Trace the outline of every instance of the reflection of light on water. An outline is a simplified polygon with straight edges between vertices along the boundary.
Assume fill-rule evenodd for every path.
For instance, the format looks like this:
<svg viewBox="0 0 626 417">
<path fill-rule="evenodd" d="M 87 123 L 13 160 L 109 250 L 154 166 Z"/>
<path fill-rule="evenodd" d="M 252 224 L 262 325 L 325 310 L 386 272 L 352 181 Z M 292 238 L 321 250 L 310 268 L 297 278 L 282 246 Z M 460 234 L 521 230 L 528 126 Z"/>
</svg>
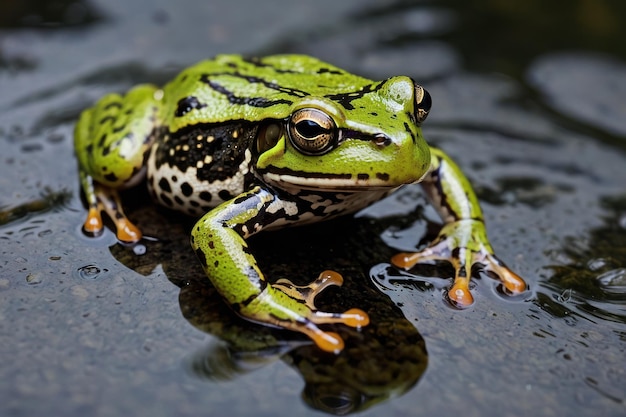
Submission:
<svg viewBox="0 0 626 417">
<path fill-rule="evenodd" d="M 598 283 L 602 290 L 608 293 L 617 294 L 626 294 L 626 268 L 617 268 L 619 269 L 614 269 L 599 275 L 596 279 Z"/>
</svg>

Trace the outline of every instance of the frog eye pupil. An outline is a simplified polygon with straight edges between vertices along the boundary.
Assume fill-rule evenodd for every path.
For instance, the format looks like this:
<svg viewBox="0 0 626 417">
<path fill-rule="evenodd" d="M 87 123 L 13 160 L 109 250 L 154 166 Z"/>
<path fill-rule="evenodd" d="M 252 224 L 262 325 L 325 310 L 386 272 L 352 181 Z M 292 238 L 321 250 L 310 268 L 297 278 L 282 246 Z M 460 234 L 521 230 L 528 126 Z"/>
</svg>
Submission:
<svg viewBox="0 0 626 417">
<path fill-rule="evenodd" d="M 305 138 L 312 139 L 320 135 L 329 133 L 327 129 L 325 129 L 313 120 L 305 120 L 298 122 L 295 126 L 299 134 Z"/>
</svg>

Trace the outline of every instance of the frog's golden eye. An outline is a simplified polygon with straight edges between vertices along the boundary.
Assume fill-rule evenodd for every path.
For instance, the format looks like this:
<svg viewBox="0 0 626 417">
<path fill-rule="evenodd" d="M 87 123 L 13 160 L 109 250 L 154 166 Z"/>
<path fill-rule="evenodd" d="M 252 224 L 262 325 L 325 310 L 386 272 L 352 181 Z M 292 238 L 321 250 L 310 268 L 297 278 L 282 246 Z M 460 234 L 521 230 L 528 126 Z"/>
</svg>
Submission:
<svg viewBox="0 0 626 417">
<path fill-rule="evenodd" d="M 420 124 L 426 119 L 429 113 L 432 103 L 431 97 L 427 90 L 417 84 L 415 87 L 415 114 L 417 123 Z"/>
<path fill-rule="evenodd" d="M 287 129 L 289 138 L 293 146 L 301 152 L 310 155 L 320 155 L 329 151 L 337 141 L 338 134 L 334 120 L 328 115 L 320 110 L 312 108 L 304 108 L 296 111 L 292 114 L 289 120 Z"/>
<path fill-rule="evenodd" d="M 260 127 L 257 136 L 256 145 L 257 143 L 257 150 L 260 154 L 274 147 L 277 143 L 283 133 L 283 129 L 279 123 L 273 122 L 264 125 Z"/>
</svg>

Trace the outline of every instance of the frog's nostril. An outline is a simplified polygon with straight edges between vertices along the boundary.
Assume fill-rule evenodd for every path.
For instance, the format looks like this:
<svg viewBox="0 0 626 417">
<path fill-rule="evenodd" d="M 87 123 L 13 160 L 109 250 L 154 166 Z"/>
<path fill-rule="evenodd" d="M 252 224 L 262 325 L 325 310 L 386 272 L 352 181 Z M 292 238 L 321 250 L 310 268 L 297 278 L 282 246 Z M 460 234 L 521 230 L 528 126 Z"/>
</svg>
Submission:
<svg viewBox="0 0 626 417">
<path fill-rule="evenodd" d="M 372 141 L 378 146 L 383 147 L 390 145 L 392 141 L 391 140 L 387 135 L 382 134 L 378 134 L 373 137 Z"/>
</svg>

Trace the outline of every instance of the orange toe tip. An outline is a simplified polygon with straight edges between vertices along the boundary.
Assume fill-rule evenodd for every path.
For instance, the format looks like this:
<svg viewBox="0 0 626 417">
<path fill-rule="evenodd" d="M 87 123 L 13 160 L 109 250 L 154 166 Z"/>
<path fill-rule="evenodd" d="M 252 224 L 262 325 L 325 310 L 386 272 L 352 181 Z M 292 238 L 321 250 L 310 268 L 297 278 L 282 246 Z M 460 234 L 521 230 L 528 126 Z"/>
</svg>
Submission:
<svg viewBox="0 0 626 417">
<path fill-rule="evenodd" d="M 472 305 L 474 301 L 473 297 L 468 289 L 459 287 L 455 285 L 448 291 L 448 297 L 450 301 L 454 303 L 456 307 L 461 308 L 466 308 Z"/>
<path fill-rule="evenodd" d="M 417 262 L 417 256 L 413 253 L 398 253 L 391 258 L 391 262 L 394 266 L 405 269 L 409 269 L 414 266 Z"/>
<path fill-rule="evenodd" d="M 368 314 L 361 310 L 356 308 L 348 310 L 341 315 L 345 317 L 343 323 L 348 326 L 358 328 L 366 326 L 370 323 L 370 319 Z"/>
<path fill-rule="evenodd" d="M 93 236 L 97 236 L 101 234 L 103 229 L 103 225 L 101 220 L 97 218 L 89 217 L 85 222 L 83 225 L 83 231 L 87 234 Z"/>
<path fill-rule="evenodd" d="M 513 294 L 519 294 L 523 292 L 527 289 L 527 284 L 523 281 L 519 282 L 508 282 L 504 284 L 505 288 L 510 292 Z"/>
<path fill-rule="evenodd" d="M 316 345 L 321 349 L 325 351 L 337 354 L 344 349 L 344 344 L 343 340 L 337 333 L 333 332 L 320 332 L 312 336 L 312 338 Z"/>
<path fill-rule="evenodd" d="M 141 240 L 142 236 L 141 231 L 131 224 L 127 223 L 126 224 L 118 226 L 117 231 L 117 238 L 121 241 L 127 243 L 135 243 Z"/>
<path fill-rule="evenodd" d="M 320 275 L 318 279 L 323 281 L 327 283 L 327 285 L 334 285 L 341 286 L 343 283 L 343 279 L 342 275 L 335 271 L 329 270 L 324 270 Z"/>
</svg>

